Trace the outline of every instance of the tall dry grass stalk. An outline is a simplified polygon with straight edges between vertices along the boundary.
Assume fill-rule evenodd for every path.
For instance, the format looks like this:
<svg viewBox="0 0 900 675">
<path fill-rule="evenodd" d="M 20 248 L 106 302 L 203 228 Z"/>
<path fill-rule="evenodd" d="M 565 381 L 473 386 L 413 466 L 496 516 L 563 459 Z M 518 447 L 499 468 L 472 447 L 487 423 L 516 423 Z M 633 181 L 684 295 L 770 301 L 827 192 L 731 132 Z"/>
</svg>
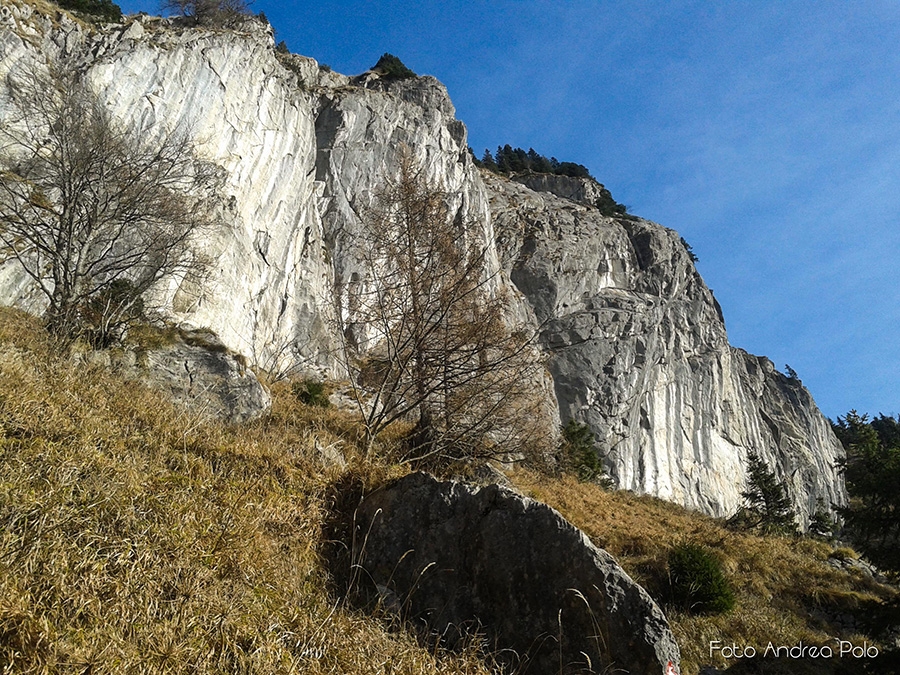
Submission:
<svg viewBox="0 0 900 675">
<path fill-rule="evenodd" d="M 836 646 L 835 637 L 856 642 L 878 643 L 864 629 L 868 611 L 897 595 L 897 589 L 878 583 L 869 577 L 836 569 L 825 562 L 835 550 L 829 543 L 808 538 L 766 537 L 726 529 L 724 522 L 651 497 L 605 490 L 595 484 L 580 482 L 574 476 L 551 477 L 521 468 L 512 473 L 513 482 L 524 492 L 551 505 L 588 534 L 592 541 L 615 556 L 626 571 L 660 602 L 669 620 L 682 654 L 682 675 L 697 675 L 700 665 L 727 666 L 719 654 L 711 658 L 709 642 L 718 639 L 724 644 L 766 646 L 770 640 L 777 645 L 815 644 Z M 667 603 L 669 588 L 666 564 L 670 548 L 685 541 L 699 544 L 714 551 L 735 591 L 738 606 L 728 614 L 689 614 Z M 798 660 L 784 665 L 785 673 L 817 672 L 830 673 L 844 665 L 835 659 L 827 663 Z M 858 629 L 844 627 L 835 620 L 850 617 L 857 622 Z M 764 672 L 783 672 L 769 659 Z"/>
</svg>

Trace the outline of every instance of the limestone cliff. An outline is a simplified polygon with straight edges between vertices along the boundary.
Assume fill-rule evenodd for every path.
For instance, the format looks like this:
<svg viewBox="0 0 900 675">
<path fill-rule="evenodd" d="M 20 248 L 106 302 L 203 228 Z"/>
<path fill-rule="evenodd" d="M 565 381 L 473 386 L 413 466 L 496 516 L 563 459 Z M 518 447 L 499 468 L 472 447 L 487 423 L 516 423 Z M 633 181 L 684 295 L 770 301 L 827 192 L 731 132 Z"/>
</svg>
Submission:
<svg viewBox="0 0 900 675">
<path fill-rule="evenodd" d="M 371 72 L 353 79 L 321 69 L 311 58 L 276 54 L 270 27 L 253 20 L 237 31 L 190 29 L 145 16 L 99 30 L 89 29 L 60 12 L 38 12 L 23 0 L 0 0 L 0 118 L 5 108 L 7 83 L 27 66 L 62 54 L 78 57 L 102 98 L 124 123 L 152 122 L 155 129 L 184 129 L 193 136 L 199 155 L 222 166 L 225 177 L 218 231 L 202 244 L 218 264 L 211 279 L 201 287 L 175 281 L 159 291 L 170 318 L 184 326 L 211 328 L 230 349 L 269 369 L 293 365 L 324 374 L 339 375 L 331 314 L 343 305 L 345 285 L 364 273 L 357 261 L 365 225 L 360 216 L 385 176 L 397 173 L 400 146 L 407 145 L 435 182 L 454 196 L 454 208 L 489 245 L 489 262 L 510 292 L 512 317 L 541 329 L 562 417 L 586 421 L 600 438 L 609 468 L 620 487 L 646 492 L 718 515 L 733 513 L 739 501 L 747 450 L 759 452 L 787 481 L 805 519 L 819 498 L 841 504 L 846 497 L 834 464 L 842 449 L 806 389 L 776 372 L 770 362 L 729 347 L 719 306 L 699 276 L 676 233 L 635 217 L 605 217 L 596 206 L 600 188 L 564 180 L 531 182 L 533 188 L 479 172 L 468 156 L 465 131 L 442 84 L 430 77 L 390 82 Z M 0 268 L 0 301 L 40 310 L 40 301 L 19 270 L 10 264 Z"/>
<path fill-rule="evenodd" d="M 551 356 L 551 370 L 562 416 L 587 422 L 599 437 L 610 469 L 621 487 L 651 494 L 720 516 L 734 514 L 739 504 L 748 449 L 760 454 L 786 481 L 805 518 L 816 509 L 816 500 L 843 504 L 844 490 L 834 466 L 843 451 L 806 388 L 776 371 L 771 361 L 729 346 L 719 305 L 698 274 L 677 232 L 635 217 L 606 218 L 593 204 L 596 191 L 581 180 L 558 177 L 542 186 L 571 198 L 563 199 L 494 177 L 487 177 L 497 240 L 513 283 L 526 295 L 543 327 L 543 342 Z"/>
</svg>

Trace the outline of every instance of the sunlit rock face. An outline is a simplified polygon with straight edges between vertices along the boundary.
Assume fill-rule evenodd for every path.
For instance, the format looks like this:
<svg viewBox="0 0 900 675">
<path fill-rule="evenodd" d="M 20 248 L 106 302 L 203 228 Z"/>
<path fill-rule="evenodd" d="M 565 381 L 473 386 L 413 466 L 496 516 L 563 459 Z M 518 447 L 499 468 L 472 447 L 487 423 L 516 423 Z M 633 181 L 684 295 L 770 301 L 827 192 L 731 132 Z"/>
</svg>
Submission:
<svg viewBox="0 0 900 675">
<path fill-rule="evenodd" d="M 396 172 L 399 152 L 407 145 L 432 178 L 454 195 L 458 210 L 473 214 L 488 234 L 487 202 L 473 166 L 466 159 L 465 132 L 442 85 L 431 77 L 385 85 L 375 74 L 356 85 L 349 78 L 321 70 L 312 58 L 286 57 L 287 67 L 276 59 L 270 27 L 251 20 L 238 32 L 177 29 L 168 22 L 148 17 L 90 35 L 65 16 L 45 18 L 14 2 L 4 2 L 0 25 L 0 77 L 22 73 L 23 67 L 63 53 L 78 54 L 100 96 L 125 123 L 142 125 L 150 135 L 183 132 L 193 136 L 198 156 L 222 166 L 226 178 L 221 197 L 221 228 L 205 237 L 201 249 L 216 261 L 211 280 L 200 289 L 176 281 L 162 291 L 170 315 L 182 323 L 214 330 L 229 347 L 262 364 L 300 362 L 308 369 L 336 374 L 337 352 L 332 337 L 333 294 L 355 270 L 355 253 L 347 250 L 347 242 L 359 242 L 360 218 L 385 176 Z M 32 302 L 22 278 L 5 269 L 3 301 Z"/>
<path fill-rule="evenodd" d="M 542 186 L 575 199 L 563 199 L 547 192 L 536 193 L 512 182 L 486 176 L 497 238 L 513 283 L 529 299 L 540 322 L 562 416 L 587 422 L 597 435 L 609 469 L 621 488 L 648 493 L 720 516 L 733 514 L 741 503 L 747 451 L 757 452 L 786 482 L 805 522 L 821 497 L 825 505 L 845 502 L 844 488 L 834 466 L 843 451 L 805 387 L 777 372 L 770 361 L 729 346 L 719 305 L 698 274 L 678 233 L 635 217 L 608 218 L 591 205 L 593 196 L 578 187 L 582 180 L 559 178 Z"/>
<path fill-rule="evenodd" d="M 454 213 L 485 246 L 497 288 L 507 290 L 510 318 L 541 331 L 561 417 L 586 421 L 598 436 L 607 466 L 620 487 L 656 495 L 718 516 L 734 513 L 744 487 L 746 452 L 755 450 L 785 479 L 805 520 L 820 498 L 827 504 L 845 502 L 844 484 L 833 466 L 842 449 L 806 389 L 775 371 L 770 362 L 729 347 L 719 306 L 698 275 L 677 233 L 641 219 L 604 216 L 596 206 L 605 193 L 580 179 L 524 179 L 529 186 L 479 172 L 468 155 L 465 131 L 442 84 L 430 77 L 388 82 L 371 72 L 353 79 L 320 68 L 314 60 L 294 55 L 277 57 L 270 27 L 251 20 L 239 31 L 190 30 L 149 16 L 94 31 L 61 14 L 42 16 L 21 0 L 0 0 L 0 120 L 9 109 L 7 85 L 31 65 L 61 54 L 76 54 L 102 99 L 123 123 L 143 125 L 148 136 L 175 131 L 190 134 L 200 157 L 220 165 L 224 178 L 217 228 L 198 244 L 217 263 L 209 280 L 199 287 L 176 279 L 157 291 L 167 317 L 185 327 L 212 329 L 228 348 L 267 370 L 293 368 L 340 377 L 334 312 L 347 312 L 345 287 L 366 281 L 359 254 L 365 243 L 365 214 L 386 178 L 397 175 L 401 153 L 408 148 L 432 181 L 446 191 Z M 19 268 L 0 265 L 0 301 L 40 311 L 42 302 Z"/>
</svg>

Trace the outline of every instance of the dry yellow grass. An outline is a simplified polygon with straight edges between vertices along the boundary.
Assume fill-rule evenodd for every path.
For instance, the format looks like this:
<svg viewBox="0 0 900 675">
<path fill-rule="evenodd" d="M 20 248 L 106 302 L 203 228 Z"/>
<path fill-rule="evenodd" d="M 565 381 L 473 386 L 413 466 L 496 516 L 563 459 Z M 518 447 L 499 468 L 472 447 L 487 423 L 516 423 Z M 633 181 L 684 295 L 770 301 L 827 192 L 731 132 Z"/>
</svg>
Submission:
<svg viewBox="0 0 900 675">
<path fill-rule="evenodd" d="M 765 648 L 770 640 L 776 645 L 836 645 L 834 638 L 873 643 L 872 638 L 837 626 L 833 618 L 856 612 L 896 596 L 896 590 L 865 577 L 834 569 L 825 562 L 834 549 L 826 543 L 810 539 L 763 537 L 727 529 L 722 521 L 706 517 L 657 499 L 624 492 L 607 491 L 569 476 L 553 478 L 520 468 L 511 475 L 514 482 L 526 493 L 551 505 L 588 534 L 594 543 L 615 555 L 624 568 L 663 604 L 682 652 L 682 675 L 696 675 L 700 665 L 726 666 L 726 661 L 718 653 L 710 659 L 710 641 Z M 686 541 L 702 544 L 712 550 L 722 562 L 726 574 L 734 588 L 738 606 L 728 614 L 696 616 L 665 605 L 667 586 L 666 562 L 669 551 L 675 544 Z M 818 673 L 833 672 L 828 668 L 841 666 L 836 659 L 826 664 L 793 661 L 785 666 L 785 673 L 801 673 L 803 667 L 814 667 Z"/>
<path fill-rule="evenodd" d="M 356 612 L 337 600 L 325 556 L 336 502 L 378 484 L 407 470 L 384 459 L 362 457 L 360 428 L 351 414 L 300 405 L 287 383 L 273 383 L 273 412 L 241 428 L 202 422 L 150 391 L 96 367 L 60 358 L 36 319 L 0 307 L 0 673 L 412 673 L 488 673 L 477 651 L 458 655 L 429 651 L 391 623 Z M 708 658 L 709 640 L 741 644 L 825 643 L 832 635 L 860 641 L 868 636 L 843 635 L 828 619 L 890 596 L 889 588 L 825 565 L 833 547 L 817 541 L 758 537 L 726 530 L 721 523 L 657 500 L 609 491 L 573 479 L 519 469 L 511 476 L 523 490 L 555 507 L 616 557 L 656 598 L 666 600 L 666 557 L 673 544 L 688 540 L 708 546 L 719 556 L 736 592 L 738 608 L 726 615 L 695 616 L 667 608 L 684 657 L 684 675 L 696 675 L 700 663 L 724 665 L 722 658 Z M 347 470 L 328 465 L 316 447 L 338 445 L 350 464 Z"/>
<path fill-rule="evenodd" d="M 5 308 L 0 311 L 0 673 L 143 673 L 486 673 L 473 655 L 434 654 L 420 647 L 411 636 L 344 607 L 327 592 L 329 579 L 319 557 L 327 495 L 339 472 L 322 464 L 314 444 L 342 443 L 352 465 L 360 462 L 353 447 L 352 420 L 336 411 L 315 411 L 299 404 L 283 391 L 275 391 L 275 409 L 267 418 L 241 428 L 203 423 L 137 384 L 125 382 L 103 370 L 56 357 L 36 321 Z M 355 470 L 364 477 L 390 470 L 361 466 Z"/>
</svg>

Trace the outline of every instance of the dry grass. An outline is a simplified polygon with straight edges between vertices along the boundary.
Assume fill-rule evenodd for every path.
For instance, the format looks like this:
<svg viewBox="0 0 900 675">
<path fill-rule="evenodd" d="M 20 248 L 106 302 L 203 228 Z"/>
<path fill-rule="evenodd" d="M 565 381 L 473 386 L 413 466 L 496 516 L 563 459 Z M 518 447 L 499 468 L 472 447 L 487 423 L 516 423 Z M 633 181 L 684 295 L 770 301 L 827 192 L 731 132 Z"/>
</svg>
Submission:
<svg viewBox="0 0 900 675">
<path fill-rule="evenodd" d="M 721 521 L 694 513 L 660 500 L 624 492 L 606 491 L 595 485 L 579 482 L 573 477 L 552 478 L 522 469 L 513 472 L 512 479 L 524 492 L 553 506 L 590 536 L 593 542 L 616 556 L 624 568 L 663 604 L 682 652 L 682 674 L 696 675 L 700 665 L 726 666 L 724 658 L 710 658 L 709 642 L 713 640 L 765 648 L 770 640 L 776 645 L 814 644 L 835 646 L 834 638 L 873 643 L 872 638 L 837 624 L 836 619 L 850 615 L 862 623 L 866 609 L 896 595 L 896 589 L 884 586 L 863 575 L 836 570 L 825 563 L 834 548 L 817 540 L 758 536 L 726 529 Z M 668 585 L 666 562 L 670 548 L 686 540 L 711 548 L 723 563 L 724 571 L 734 588 L 738 607 L 723 615 L 693 615 L 665 606 Z M 815 664 L 816 672 L 827 673 L 837 659 L 831 663 Z M 785 672 L 799 673 L 802 665 L 794 660 Z"/>
<path fill-rule="evenodd" d="M 63 14 L 89 33 L 96 29 L 88 22 L 80 18 L 74 13 L 59 7 L 56 3 L 49 0 L 3 0 L 4 3 L 15 5 L 21 8 L 30 7 L 36 11 L 25 23 L 31 28 L 40 30 L 40 24 L 41 17 L 46 17 L 54 28 L 61 28 L 60 18 Z M 32 36 L 27 38 L 35 46 L 39 46 Z"/>
<path fill-rule="evenodd" d="M 275 391 L 275 410 L 265 419 L 242 428 L 203 424 L 150 391 L 101 370 L 55 357 L 37 322 L 17 312 L 0 309 L 0 671 L 11 673 L 142 673 L 485 673 L 474 655 L 435 654 L 419 647 L 411 636 L 343 607 L 327 592 L 328 576 L 318 556 L 329 488 L 340 478 L 340 470 L 324 464 L 315 445 L 339 444 L 363 481 L 378 480 L 390 469 L 362 465 L 353 446 L 353 420 L 336 411 L 313 410 L 296 402 L 286 391 Z"/>
<path fill-rule="evenodd" d="M 387 621 L 359 614 L 334 598 L 335 570 L 327 567 L 329 540 L 335 539 L 334 513 L 347 513 L 345 501 L 406 470 L 377 457 L 363 458 L 360 424 L 345 412 L 301 405 L 286 382 L 272 384 L 274 408 L 265 418 L 241 427 L 204 423 L 150 391 L 96 367 L 59 358 L 38 322 L 22 313 L 0 308 L 0 673 L 121 673 L 487 673 L 478 652 L 453 655 L 426 649 Z M 710 640 L 758 645 L 826 642 L 832 636 L 862 640 L 831 620 L 889 596 L 892 591 L 864 577 L 833 569 L 824 563 L 834 549 L 816 541 L 758 537 L 729 531 L 718 522 L 654 499 L 606 491 L 568 477 L 552 478 L 520 468 L 512 477 L 523 490 L 555 507 L 610 552 L 658 598 L 666 599 L 665 559 L 672 544 L 689 539 L 715 550 L 735 588 L 738 607 L 727 615 L 695 616 L 668 609 L 684 657 L 683 674 L 696 675 L 700 663 L 725 664 L 708 656 Z M 320 448 L 339 448 L 349 466 L 330 465 Z"/>
</svg>

